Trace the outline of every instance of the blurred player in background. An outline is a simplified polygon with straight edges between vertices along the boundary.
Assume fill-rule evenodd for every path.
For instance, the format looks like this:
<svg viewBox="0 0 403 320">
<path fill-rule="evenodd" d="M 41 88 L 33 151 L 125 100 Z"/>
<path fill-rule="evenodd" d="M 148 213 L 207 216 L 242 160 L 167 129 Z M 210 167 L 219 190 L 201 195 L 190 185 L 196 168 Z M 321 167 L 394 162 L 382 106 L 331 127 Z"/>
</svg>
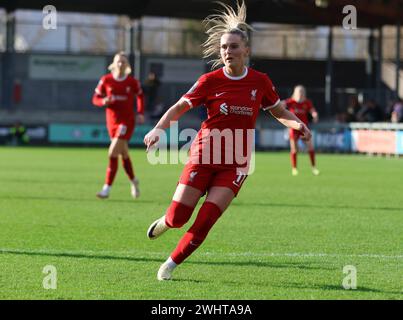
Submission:
<svg viewBox="0 0 403 320">
<path fill-rule="evenodd" d="M 318 121 L 318 114 L 313 105 L 311 100 L 307 99 L 306 94 L 306 90 L 304 86 L 300 85 L 295 87 L 291 98 L 287 99 L 285 102 L 288 110 L 295 115 L 307 126 L 309 121 L 309 115 L 312 115 L 312 119 L 316 124 Z M 298 141 L 301 136 L 300 131 L 289 128 L 290 151 L 290 155 L 292 168 L 292 175 L 298 175 L 297 164 Z M 308 140 L 304 141 L 307 145 L 311 163 L 312 169 L 312 173 L 315 175 L 319 175 L 320 171 L 316 168 L 314 147 L 311 139 Z"/>
<path fill-rule="evenodd" d="M 130 180 L 131 186 L 131 194 L 134 198 L 138 198 L 140 194 L 139 185 L 139 181 L 135 176 L 129 153 L 129 148 L 128 143 L 134 131 L 135 127 L 136 115 L 134 111 L 134 97 L 137 97 L 137 120 L 139 124 L 144 123 L 144 98 L 141 86 L 139 81 L 130 75 L 131 71 L 127 56 L 123 52 L 119 52 L 114 57 L 113 62 L 109 67 L 110 73 L 102 76 L 95 90 L 92 101 L 95 106 L 101 107 L 105 107 L 106 113 L 106 122 L 111 141 L 109 149 L 109 164 L 107 168 L 105 183 L 101 191 L 97 193 L 97 198 L 108 198 L 118 167 L 118 159 L 120 154 L 122 157 L 122 163 L 125 171 Z"/>
<path fill-rule="evenodd" d="M 238 193 L 249 172 L 236 161 L 217 164 L 212 161 L 210 163 L 200 162 L 200 156 L 211 151 L 215 153 L 218 146 L 220 156 L 226 153 L 227 143 L 223 148 L 221 141 L 210 149 L 208 139 L 204 133 L 214 129 L 219 130 L 241 131 L 245 135 L 248 130 L 254 130 L 257 116 L 260 108 L 269 112 L 283 124 L 300 132 L 302 137 L 309 139 L 311 134 L 308 128 L 293 114 L 285 109 L 285 104 L 281 102 L 269 77 L 246 66 L 250 51 L 247 31 L 249 27 L 246 23 L 246 8 L 244 3 L 237 6 L 237 13 L 230 7 L 223 4 L 224 10 L 222 14 L 208 17 L 206 23 L 214 25 L 207 30 L 208 38 L 204 45 L 205 57 L 214 57 L 212 68 L 224 64 L 224 68 L 202 75 L 191 89 L 165 113 L 155 127 L 143 138 L 148 149 L 159 140 L 159 132 L 168 127 L 190 109 L 205 104 L 208 115 L 191 146 L 189 160 L 184 168 L 171 203 L 165 215 L 150 225 L 147 234 L 150 239 L 155 239 L 169 229 L 182 227 L 190 218 L 200 198 L 207 193 L 203 203 L 193 224 L 181 239 L 169 258 L 161 265 L 157 274 L 157 280 L 170 280 L 175 267 L 180 264 L 200 246 L 210 230 Z M 249 150 L 248 158 L 253 151 Z"/>
</svg>

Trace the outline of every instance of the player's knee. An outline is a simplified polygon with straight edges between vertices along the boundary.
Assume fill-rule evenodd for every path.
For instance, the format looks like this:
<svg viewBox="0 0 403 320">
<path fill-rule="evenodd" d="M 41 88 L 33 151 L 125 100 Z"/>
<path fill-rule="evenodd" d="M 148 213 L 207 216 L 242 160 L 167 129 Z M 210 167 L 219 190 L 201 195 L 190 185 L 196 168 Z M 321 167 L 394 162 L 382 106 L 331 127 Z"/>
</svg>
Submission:
<svg viewBox="0 0 403 320">
<path fill-rule="evenodd" d="M 200 212 L 193 225 L 189 231 L 193 233 L 197 239 L 204 239 L 213 226 L 215 224 L 222 214 L 221 209 L 215 204 L 211 202 L 205 202 L 202 207 Z"/>
<path fill-rule="evenodd" d="M 172 202 L 166 213 L 166 223 L 169 227 L 174 228 L 179 228 L 186 224 L 190 218 L 194 209 L 193 207 L 188 206 L 176 201 L 172 201 Z"/>
</svg>

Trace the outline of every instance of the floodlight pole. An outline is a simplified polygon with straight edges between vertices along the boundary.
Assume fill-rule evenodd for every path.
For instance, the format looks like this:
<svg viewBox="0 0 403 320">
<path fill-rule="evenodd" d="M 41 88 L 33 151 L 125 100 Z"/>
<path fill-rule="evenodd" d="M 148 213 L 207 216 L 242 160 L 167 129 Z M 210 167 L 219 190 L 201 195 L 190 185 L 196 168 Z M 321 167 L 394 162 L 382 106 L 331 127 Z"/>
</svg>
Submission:
<svg viewBox="0 0 403 320">
<path fill-rule="evenodd" d="M 374 30 L 372 27 L 370 30 L 370 34 L 368 40 L 368 55 L 366 61 L 366 69 L 367 83 L 367 87 L 368 89 L 373 87 L 373 73 L 374 55 L 375 47 L 374 34 Z"/>
<path fill-rule="evenodd" d="M 400 44 L 401 30 L 401 26 L 400 21 L 398 21 L 396 27 L 396 60 L 395 65 L 396 63 L 395 82 L 395 98 L 398 99 L 399 97 L 400 76 Z"/>
<path fill-rule="evenodd" d="M 382 26 L 379 26 L 378 31 L 377 55 L 377 63 L 376 84 L 376 99 L 377 103 L 381 104 L 381 88 L 382 74 L 383 54 L 383 30 Z"/>
<path fill-rule="evenodd" d="M 134 46 L 132 46 L 132 49 L 134 57 L 134 73 L 135 77 L 141 81 L 141 74 L 142 48 L 142 25 L 141 18 L 137 19 L 134 24 L 135 25 L 131 28 L 134 28 L 133 33 L 134 31 L 133 37 L 134 35 Z"/>
<path fill-rule="evenodd" d="M 2 66 L 1 75 L 2 79 L 1 90 L 1 99 L 2 103 L 1 107 L 4 107 L 10 109 L 12 105 L 12 95 L 14 83 L 14 65 L 13 61 L 15 48 L 14 50 L 15 28 L 16 30 L 15 16 L 14 12 L 6 11 L 6 37 L 5 42 L 6 46 L 6 50 L 2 56 Z"/>
<path fill-rule="evenodd" d="M 327 51 L 326 77 L 325 78 L 325 97 L 326 111 L 326 115 L 329 116 L 331 115 L 332 105 L 333 87 L 332 83 L 333 73 L 333 58 L 332 54 L 333 48 L 333 33 L 332 26 L 329 26 L 328 42 Z"/>
</svg>

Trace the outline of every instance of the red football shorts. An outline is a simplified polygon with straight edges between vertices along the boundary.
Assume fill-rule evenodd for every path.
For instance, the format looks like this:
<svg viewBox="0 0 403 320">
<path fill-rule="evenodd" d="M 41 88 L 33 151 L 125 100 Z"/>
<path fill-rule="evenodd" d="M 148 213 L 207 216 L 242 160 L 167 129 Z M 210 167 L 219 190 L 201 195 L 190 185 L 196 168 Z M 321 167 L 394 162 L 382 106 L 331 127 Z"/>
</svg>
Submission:
<svg viewBox="0 0 403 320">
<path fill-rule="evenodd" d="M 108 125 L 108 129 L 109 135 L 111 139 L 116 138 L 122 139 L 125 140 L 130 140 L 135 128 L 134 124 L 120 123 L 118 124 L 114 124 Z"/>
<path fill-rule="evenodd" d="M 302 135 L 302 133 L 300 131 L 292 129 L 289 129 L 289 138 L 290 140 L 294 140 L 297 141 Z"/>
<path fill-rule="evenodd" d="M 234 192 L 235 196 L 237 195 L 243 183 L 247 177 L 247 175 L 238 172 L 236 168 L 230 169 L 218 169 L 203 165 L 187 164 L 184 168 L 180 178 L 179 183 L 194 187 L 199 190 L 204 194 L 213 186 L 228 187 Z"/>
</svg>

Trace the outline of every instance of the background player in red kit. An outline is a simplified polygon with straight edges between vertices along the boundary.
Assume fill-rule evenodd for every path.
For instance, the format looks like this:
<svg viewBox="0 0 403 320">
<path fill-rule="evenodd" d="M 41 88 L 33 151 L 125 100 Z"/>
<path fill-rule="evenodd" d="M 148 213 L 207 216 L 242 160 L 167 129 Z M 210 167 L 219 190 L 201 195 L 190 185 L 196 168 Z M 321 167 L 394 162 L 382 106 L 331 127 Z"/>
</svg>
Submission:
<svg viewBox="0 0 403 320">
<path fill-rule="evenodd" d="M 239 163 L 205 163 L 198 161 L 207 144 L 204 132 L 215 129 L 222 130 L 226 129 L 246 131 L 255 127 L 256 119 L 260 109 L 267 110 L 284 125 L 302 132 L 303 137 L 310 139 L 310 131 L 297 117 L 285 109 L 267 75 L 246 67 L 246 62 L 249 52 L 246 18 L 246 8 L 243 2 L 237 9 L 237 13 L 231 8 L 223 4 L 225 11 L 222 15 L 210 16 L 206 21 L 215 25 L 207 31 L 209 37 L 205 44 L 205 56 L 219 56 L 212 68 L 223 63 L 224 67 L 212 72 L 202 75 L 192 88 L 164 114 L 153 130 L 145 136 L 144 141 L 148 149 L 159 140 L 159 131 L 170 126 L 170 122 L 174 121 L 191 108 L 203 104 L 207 107 L 208 119 L 202 123 L 202 127 L 191 147 L 189 161 L 184 168 L 171 204 L 167 210 L 165 215 L 150 225 L 147 234 L 150 239 L 155 239 L 170 228 L 180 228 L 189 220 L 193 211 L 201 196 L 207 194 L 194 223 L 182 238 L 168 259 L 161 265 L 157 274 L 157 280 L 170 280 L 174 268 L 185 260 L 194 250 L 198 248 L 206 237 L 209 231 L 229 205 L 240 189 L 247 173 Z"/>
<path fill-rule="evenodd" d="M 120 154 L 122 157 L 122 163 L 125 171 L 130 180 L 131 186 L 131 193 L 134 198 L 138 198 L 140 194 L 139 187 L 139 182 L 134 173 L 129 153 L 128 143 L 134 131 L 136 118 L 134 110 L 134 97 L 137 96 L 137 120 L 141 125 L 144 121 L 144 96 L 139 81 L 130 75 L 131 71 L 127 56 L 122 52 L 115 54 L 112 64 L 108 68 L 111 72 L 101 78 L 95 90 L 92 101 L 94 105 L 106 108 L 106 118 L 107 128 L 111 139 L 111 143 L 109 149 L 109 164 L 107 168 L 105 183 L 101 191 L 97 193 L 97 197 L 102 198 L 108 198 L 118 167 L 118 159 Z"/>
<path fill-rule="evenodd" d="M 311 100 L 307 99 L 306 94 L 306 89 L 301 85 L 299 85 L 294 88 L 294 91 L 291 98 L 287 99 L 285 102 L 288 110 L 294 114 L 307 126 L 309 120 L 308 116 L 311 115 L 314 122 L 318 122 L 318 114 L 313 105 Z M 298 141 L 301 135 L 299 131 L 293 129 L 289 129 L 290 147 L 290 155 L 292 167 L 292 175 L 298 175 L 297 164 Z M 316 168 L 314 147 L 311 139 L 304 141 L 307 145 L 311 163 L 312 169 L 312 173 L 315 175 L 319 175 L 319 170 Z"/>
</svg>

